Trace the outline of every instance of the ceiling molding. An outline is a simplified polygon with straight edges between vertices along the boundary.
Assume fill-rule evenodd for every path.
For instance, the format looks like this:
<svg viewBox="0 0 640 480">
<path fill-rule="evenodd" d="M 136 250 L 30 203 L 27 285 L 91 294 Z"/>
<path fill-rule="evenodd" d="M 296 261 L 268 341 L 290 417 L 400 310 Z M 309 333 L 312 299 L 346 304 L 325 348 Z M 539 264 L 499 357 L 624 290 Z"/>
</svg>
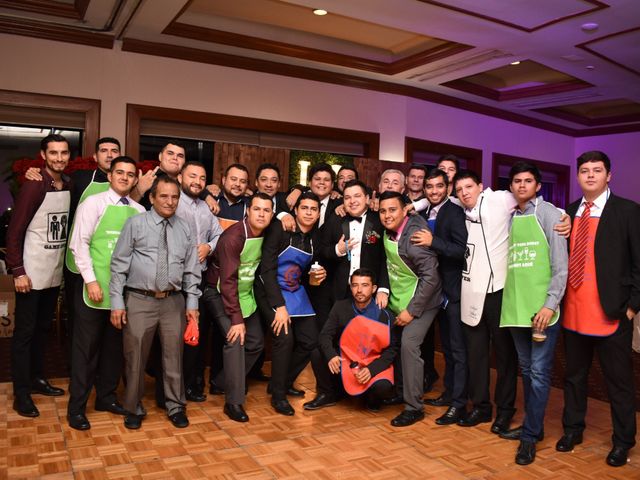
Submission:
<svg viewBox="0 0 640 480">
<path fill-rule="evenodd" d="M 578 79 L 571 80 L 544 85 L 501 91 L 473 83 L 463 79 L 459 79 L 444 83 L 441 85 L 454 89 L 493 100 L 498 101 L 508 101 L 538 96 L 555 94 L 574 91 L 586 88 L 591 88 L 593 85 Z"/>
<path fill-rule="evenodd" d="M 588 41 L 580 44 L 575 45 L 575 47 L 586 51 L 608 62 L 626 70 L 630 72 L 640 76 L 640 71 L 614 60 L 607 56 L 597 51 L 590 47 L 592 45 L 597 42 L 632 32 L 636 31 L 640 31 L 640 27 L 635 27 L 623 31 L 617 32 L 597 38 Z"/>
<path fill-rule="evenodd" d="M 482 14 L 462 8 L 446 4 L 440 1 L 432 0 L 418 0 L 420 2 L 460 13 L 502 25 L 529 33 L 536 31 L 554 24 L 558 23 L 580 16 L 596 12 L 609 7 L 609 5 L 601 1 L 595 0 L 581 0 L 592 5 L 594 7 L 579 12 L 557 18 L 532 27 L 527 27 L 520 25 L 494 17 Z"/>
<path fill-rule="evenodd" d="M 260 51 L 319 62 L 337 65 L 389 75 L 393 75 L 417 67 L 466 51 L 475 47 L 448 41 L 443 44 L 388 63 L 350 55 L 346 55 L 308 47 L 256 37 L 197 26 L 174 21 L 164 29 L 162 33 L 180 37 Z"/>
<path fill-rule="evenodd" d="M 615 115 L 597 118 L 590 118 L 566 111 L 556 107 L 535 109 L 534 111 L 557 118 L 590 127 L 595 127 L 615 124 L 636 122 L 640 122 L 640 114 L 638 113 L 623 115 Z"/>
<path fill-rule="evenodd" d="M 77 44 L 109 49 L 113 48 L 114 40 L 112 36 L 100 33 L 94 33 L 69 26 L 55 25 L 31 20 L 17 19 L 0 15 L 0 33 L 32 37 Z"/>
<path fill-rule="evenodd" d="M 90 0 L 76 0 L 74 4 L 65 3 L 56 1 L 38 0 L 0 0 L 0 8 L 5 8 L 9 9 L 29 12 L 39 14 L 78 20 L 83 20 Z"/>
<path fill-rule="evenodd" d="M 591 128 L 587 129 L 575 130 L 574 137 L 583 137 L 594 136 L 607 135 L 640 132 L 640 123 L 634 123 L 625 125 Z"/>
<path fill-rule="evenodd" d="M 494 117 L 553 132 L 570 136 L 574 136 L 576 131 L 570 128 L 516 113 L 458 98 L 414 87 L 311 68 L 209 51 L 134 39 L 125 38 L 122 45 L 123 51 L 159 56 L 261 72 L 322 82 L 404 96 L 444 105 Z"/>
</svg>

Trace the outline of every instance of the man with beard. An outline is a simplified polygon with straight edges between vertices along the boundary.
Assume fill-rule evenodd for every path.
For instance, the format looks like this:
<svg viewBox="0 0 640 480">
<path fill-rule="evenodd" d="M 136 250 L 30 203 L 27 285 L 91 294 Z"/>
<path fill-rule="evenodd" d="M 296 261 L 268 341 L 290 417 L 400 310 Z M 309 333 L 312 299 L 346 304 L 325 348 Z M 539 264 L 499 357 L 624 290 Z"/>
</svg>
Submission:
<svg viewBox="0 0 640 480">
<path fill-rule="evenodd" d="M 345 217 L 333 216 L 325 226 L 322 243 L 321 255 L 325 263 L 330 267 L 328 285 L 332 285 L 332 301 L 349 298 L 351 294 L 349 280 L 354 271 L 360 268 L 369 268 L 380 279 L 375 301 L 380 308 L 386 308 L 389 295 L 389 284 L 382 236 L 384 232 L 378 215 L 369 211 L 369 196 L 367 186 L 359 180 L 353 180 L 345 184 L 343 201 L 347 215 Z M 307 410 L 317 409 L 336 402 L 335 389 L 321 380 L 328 377 L 320 375 L 326 368 L 326 360 L 319 349 L 312 354 L 312 364 L 318 381 L 316 398 L 304 405 Z"/>
<path fill-rule="evenodd" d="M 426 177 L 426 192 L 430 205 L 426 215 L 429 228 L 415 233 L 411 239 L 414 244 L 431 248 L 438 256 L 438 262 L 445 300 L 439 316 L 441 341 L 445 358 L 444 391 L 437 399 L 427 399 L 426 403 L 433 406 L 449 406 L 447 412 L 435 420 L 438 425 L 456 424 L 459 419 L 464 417 L 467 399 L 466 391 L 467 373 L 466 348 L 463 335 L 460 308 L 461 281 L 468 234 L 465 223 L 465 216 L 463 210 L 452 202 L 448 196 L 448 178 L 446 173 L 434 168 Z"/>
<path fill-rule="evenodd" d="M 190 228 L 193 245 L 197 252 L 198 259 L 204 280 L 207 265 L 207 260 L 215 250 L 219 238 L 223 230 L 218 221 L 204 201 L 199 198 L 206 185 L 206 171 L 204 165 L 199 162 L 190 161 L 185 163 L 177 179 L 181 185 L 180 200 L 176 211 L 176 215 L 186 221 Z M 204 354 L 211 325 L 211 320 L 206 314 L 206 310 L 201 296 L 199 303 L 200 319 L 199 323 L 200 331 L 200 340 L 197 346 L 185 345 L 184 350 L 183 367 L 186 399 L 190 401 L 203 402 L 206 398 L 204 391 L 204 375 L 205 363 Z M 201 282 L 200 290 L 204 291 L 205 283 Z M 217 335 L 217 327 L 214 327 Z"/>
<path fill-rule="evenodd" d="M 129 194 L 138 179 L 136 162 L 128 157 L 117 157 L 112 162 L 108 176 L 110 188 L 106 191 L 89 196 L 78 208 L 69 247 L 83 279 L 75 294 L 78 317 L 72 341 L 72 365 L 69 389 L 70 393 L 67 418 L 70 426 L 78 430 L 90 429 L 90 424 L 85 414 L 87 400 L 95 383 L 96 393 L 96 411 L 109 411 L 123 415 L 127 413 L 117 400 L 116 392 L 122 373 L 123 358 L 121 333 L 109 321 L 110 314 L 109 289 L 111 253 L 127 218 L 145 211 L 142 206 L 130 199 Z"/>
<path fill-rule="evenodd" d="M 347 183 L 353 180 L 358 180 L 358 173 L 353 165 L 348 164 L 342 166 L 338 171 L 336 179 L 336 183 L 335 190 L 341 195 L 343 195 L 344 188 Z"/>
<path fill-rule="evenodd" d="M 264 336 L 260 323 L 253 287 L 255 276 L 262 254 L 263 232 L 271 224 L 273 203 L 271 197 L 263 193 L 256 193 L 248 202 L 246 219 L 229 227 L 221 236 L 207 272 L 207 287 L 204 294 L 204 301 L 226 339 L 223 351 L 224 363 L 224 383 L 221 371 L 216 378 L 216 384 L 223 386 L 225 394 L 224 413 L 234 421 L 245 422 L 250 419 L 244 410 L 246 375 L 257 359 L 263 347 Z"/>
<path fill-rule="evenodd" d="M 408 426 L 424 418 L 423 395 L 423 362 L 420 356 L 420 346 L 442 302 L 442 291 L 436 253 L 431 249 L 413 245 L 409 239 L 415 232 L 427 228 L 425 220 L 418 215 L 408 216 L 409 207 L 399 192 L 386 192 L 381 195 L 379 212 L 381 223 L 387 230 L 384 235 L 384 243 L 390 287 L 389 309 L 396 315 L 395 324 L 404 327 L 401 340 L 402 392 L 405 404 L 405 408 L 402 413 L 392 420 L 391 425 L 397 427 Z"/>
<path fill-rule="evenodd" d="M 243 220 L 245 216 L 247 207 L 247 199 L 246 194 L 248 186 L 249 173 L 247 168 L 243 164 L 236 163 L 228 166 L 222 178 L 221 186 L 222 188 L 219 194 L 216 198 L 221 209 L 217 215 L 221 225 L 224 231 L 232 225 Z"/>
<path fill-rule="evenodd" d="M 159 166 L 143 174 L 139 171 L 139 181 L 131 193 L 131 197 L 145 207 L 146 210 L 151 210 L 150 193 L 150 189 L 156 178 L 167 176 L 175 180 L 182 169 L 186 159 L 185 147 L 178 140 L 172 140 L 163 147 L 158 156 L 159 160 Z"/>
<path fill-rule="evenodd" d="M 67 233 L 61 226 L 68 217 L 70 204 L 69 179 L 63 174 L 70 157 L 69 143 L 64 136 L 52 134 L 41 140 L 41 154 L 46 164 L 42 171 L 43 181 L 26 181 L 21 188 L 15 203 L 7 234 L 7 249 L 6 262 L 9 272 L 13 275 L 16 293 L 15 327 L 11 344 L 11 368 L 14 398 L 13 408 L 20 416 L 36 417 L 40 414 L 31 397 L 32 392 L 52 396 L 60 396 L 64 393 L 62 389 L 50 385 L 43 375 L 43 354 L 62 279 L 62 266 Z"/>
</svg>

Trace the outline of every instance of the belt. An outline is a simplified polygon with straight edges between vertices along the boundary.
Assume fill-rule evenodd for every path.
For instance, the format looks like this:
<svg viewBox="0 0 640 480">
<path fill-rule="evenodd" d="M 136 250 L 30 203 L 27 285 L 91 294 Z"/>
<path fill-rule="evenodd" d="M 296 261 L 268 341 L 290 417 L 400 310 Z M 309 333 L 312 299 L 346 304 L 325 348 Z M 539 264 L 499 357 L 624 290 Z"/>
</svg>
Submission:
<svg viewBox="0 0 640 480">
<path fill-rule="evenodd" d="M 178 290 L 173 290 L 161 291 L 159 292 L 128 287 L 127 286 L 127 290 L 141 295 L 158 299 L 163 299 L 175 294 L 182 293 Z"/>
</svg>

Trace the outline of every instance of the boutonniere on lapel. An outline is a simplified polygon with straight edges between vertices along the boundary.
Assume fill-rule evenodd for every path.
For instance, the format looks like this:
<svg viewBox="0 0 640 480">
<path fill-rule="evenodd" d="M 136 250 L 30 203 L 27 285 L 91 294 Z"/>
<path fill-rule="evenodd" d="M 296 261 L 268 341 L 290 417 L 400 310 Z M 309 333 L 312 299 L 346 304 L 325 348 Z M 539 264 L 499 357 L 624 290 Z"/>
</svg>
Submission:
<svg viewBox="0 0 640 480">
<path fill-rule="evenodd" d="M 380 235 L 375 231 L 371 230 L 365 233 L 365 243 L 368 244 L 372 245 L 377 243 L 380 238 Z"/>
</svg>

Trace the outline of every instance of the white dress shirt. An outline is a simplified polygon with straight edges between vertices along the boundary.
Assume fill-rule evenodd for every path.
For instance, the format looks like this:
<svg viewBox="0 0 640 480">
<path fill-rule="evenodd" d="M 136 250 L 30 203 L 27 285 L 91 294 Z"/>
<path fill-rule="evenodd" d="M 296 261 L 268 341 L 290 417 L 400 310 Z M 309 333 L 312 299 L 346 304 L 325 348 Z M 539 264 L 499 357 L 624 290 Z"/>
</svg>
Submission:
<svg viewBox="0 0 640 480">
<path fill-rule="evenodd" d="M 590 217 L 600 218 L 605 205 L 610 195 L 610 191 L 607 187 L 606 191 L 605 191 L 594 200 L 590 210 Z M 576 213 L 576 217 L 581 217 L 585 207 L 586 199 L 583 197 L 580 205 Z"/>
<path fill-rule="evenodd" d="M 109 190 L 87 197 L 78 207 L 74 220 L 74 227 L 69 247 L 73 253 L 76 265 L 83 279 L 86 284 L 96 281 L 92 260 L 89 249 L 91 240 L 107 206 L 114 205 L 126 206 L 119 201 L 122 197 L 111 188 L 107 189 Z M 127 196 L 128 206 L 136 209 L 141 213 L 145 211 L 144 207 Z"/>
<path fill-rule="evenodd" d="M 216 247 L 219 238 L 223 231 L 216 216 L 211 211 L 206 202 L 197 198 L 193 198 L 181 191 L 180 198 L 176 211 L 176 215 L 186 221 L 190 228 L 191 232 L 191 236 L 195 246 L 202 244 L 208 244 L 210 248 L 209 256 L 211 255 Z M 204 271 L 206 268 L 206 260 L 200 264 Z"/>
</svg>

